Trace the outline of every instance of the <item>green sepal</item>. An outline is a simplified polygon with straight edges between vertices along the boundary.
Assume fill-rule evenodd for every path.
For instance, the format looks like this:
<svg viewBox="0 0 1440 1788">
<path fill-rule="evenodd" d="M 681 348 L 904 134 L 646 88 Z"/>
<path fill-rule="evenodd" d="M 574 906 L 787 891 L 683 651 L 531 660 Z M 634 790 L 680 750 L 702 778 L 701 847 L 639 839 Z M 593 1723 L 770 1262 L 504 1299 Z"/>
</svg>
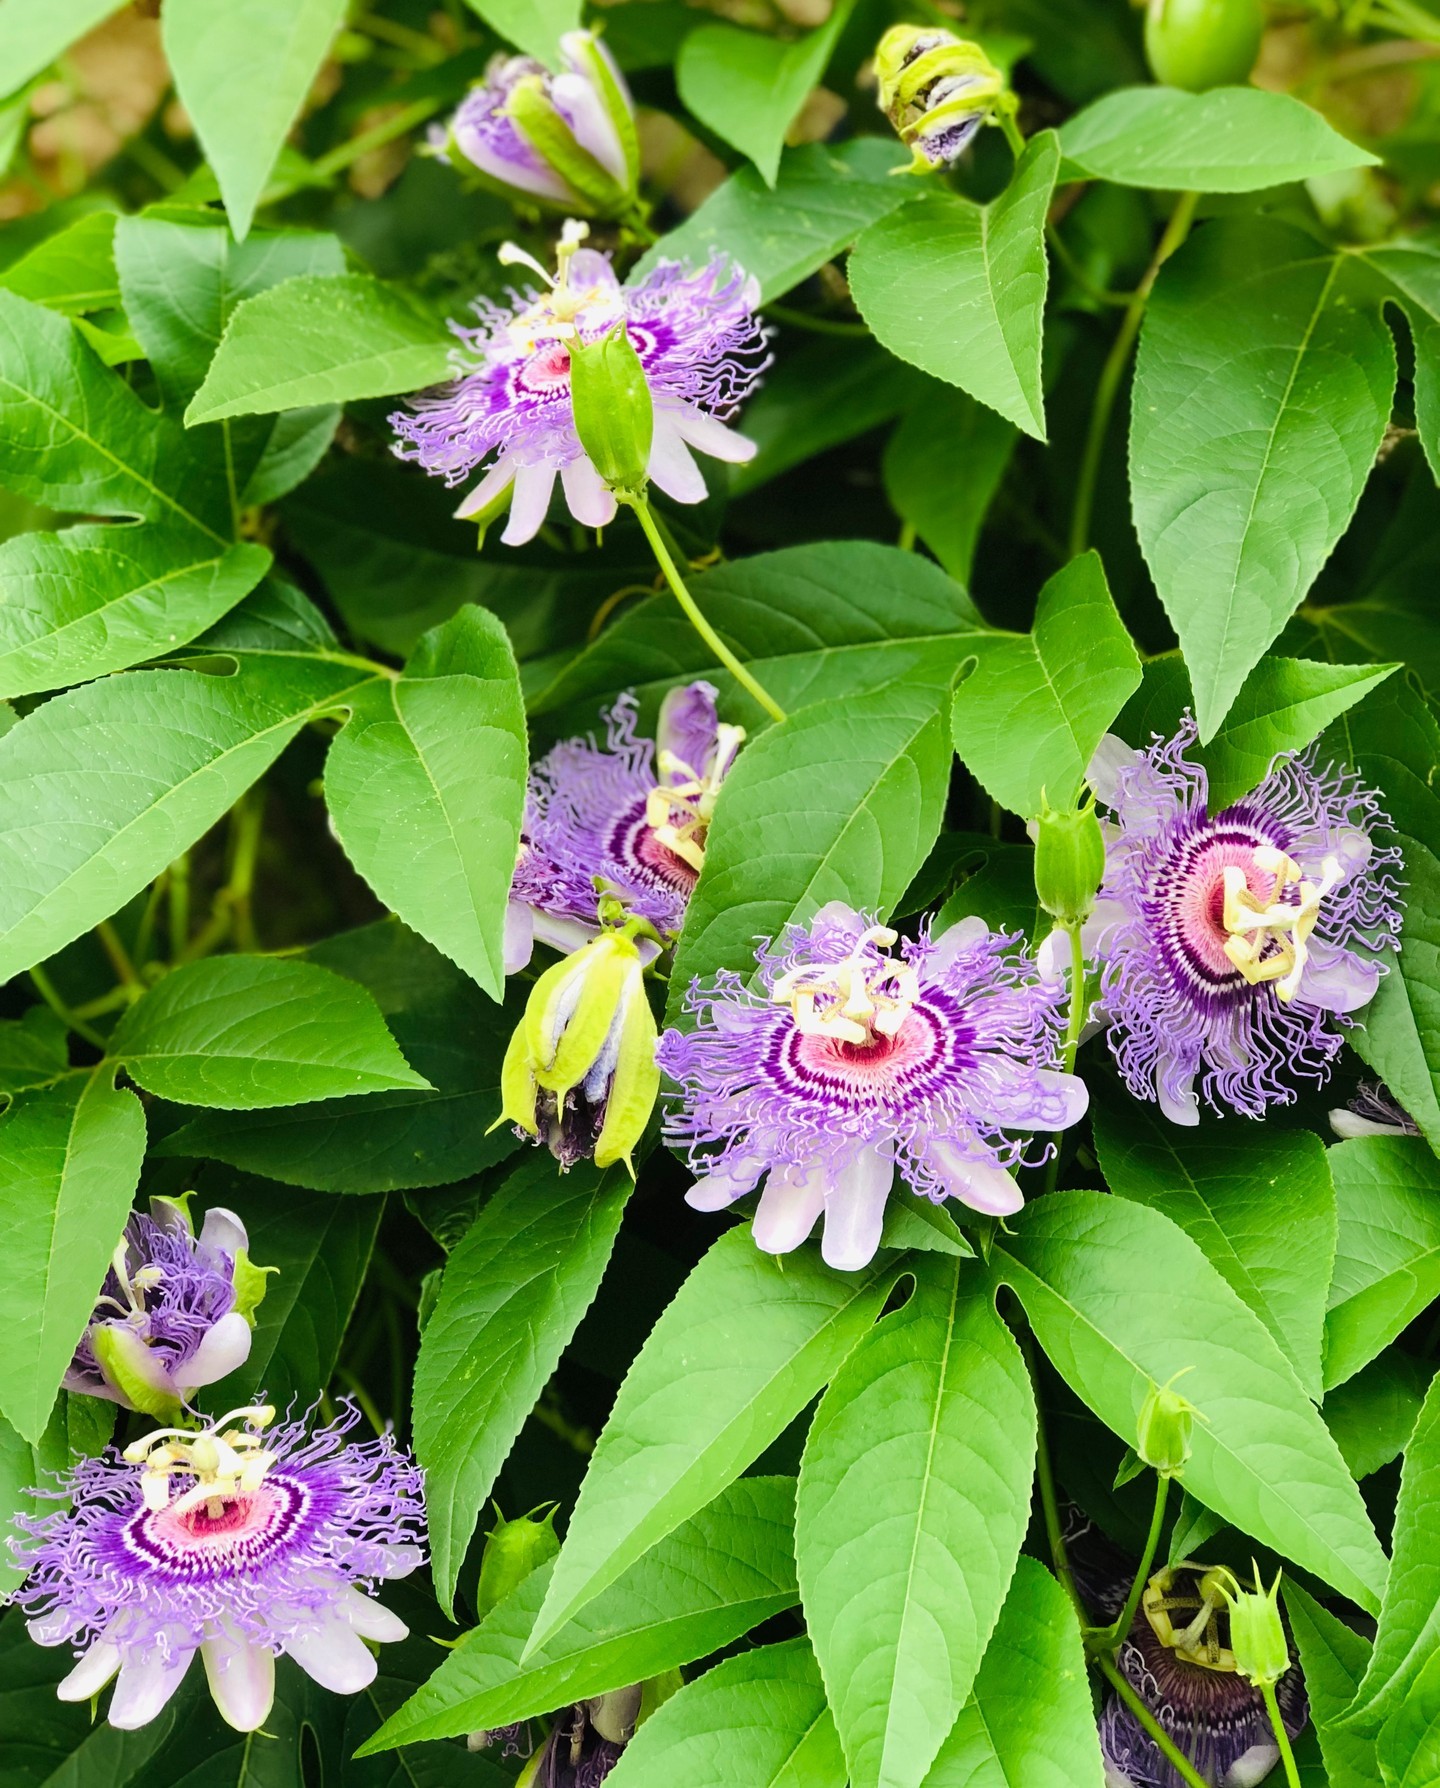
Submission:
<svg viewBox="0 0 1440 1788">
<path fill-rule="evenodd" d="M 268 1277 L 281 1271 L 277 1266 L 259 1267 L 252 1262 L 246 1249 L 238 1249 L 234 1259 L 233 1276 L 236 1298 L 234 1308 L 246 1321 L 251 1328 L 255 1327 L 255 1312 L 265 1295 Z"/>
<path fill-rule="evenodd" d="M 555 1095 L 557 1104 L 562 1106 L 565 1096 L 584 1079 L 598 1057 L 613 1024 L 631 961 L 639 961 L 633 943 L 606 933 L 567 960 L 574 976 L 567 976 L 548 991 L 539 1011 L 535 1011 L 546 977 L 538 984 L 527 1013 L 532 1066 L 540 1086 Z M 561 1030 L 556 1024 L 556 1005 L 575 976 L 580 980 L 579 996 Z"/>
<path fill-rule="evenodd" d="M 606 485 L 615 491 L 637 495 L 645 490 L 654 429 L 653 400 L 642 364 L 622 321 L 599 340 L 586 344 L 576 341 L 570 353 L 571 392 L 576 432 L 585 451 Z"/>
<path fill-rule="evenodd" d="M 586 30 L 567 34 L 562 40 L 562 46 L 574 62 L 582 65 L 585 74 L 596 90 L 619 140 L 628 175 L 629 197 L 633 200 L 638 190 L 640 175 L 640 147 L 633 113 L 605 55 L 599 50 L 591 33 Z"/>
<path fill-rule="evenodd" d="M 477 1617 L 483 1621 L 490 1611 L 535 1570 L 558 1555 L 561 1543 L 552 1526 L 558 1504 L 551 1504 L 542 1517 L 539 1510 L 506 1522 L 496 1506 L 497 1524 L 487 1538 L 482 1556 L 476 1598 Z"/>
<path fill-rule="evenodd" d="M 502 1065 L 500 1085 L 502 1098 L 501 1112 L 489 1129 L 493 1130 L 508 1122 L 516 1125 L 532 1137 L 538 1134 L 536 1111 L 538 1087 L 532 1068 L 527 1035 L 527 1020 L 523 1016 L 511 1036 Z"/>
<path fill-rule="evenodd" d="M 517 82 L 504 109 L 528 144 L 557 173 L 573 187 L 580 202 L 573 209 L 590 214 L 619 217 L 631 207 L 632 199 L 603 166 L 578 143 L 571 129 L 544 91 L 543 77 L 536 75 Z"/>
<path fill-rule="evenodd" d="M 106 1381 L 125 1398 L 130 1407 L 165 1424 L 175 1423 L 183 1408 L 178 1397 L 161 1391 L 136 1369 L 128 1355 L 127 1338 L 131 1338 L 143 1349 L 144 1343 L 131 1331 L 122 1330 L 118 1325 L 98 1323 L 89 1331 L 92 1351 Z"/>
<path fill-rule="evenodd" d="M 644 1134 L 659 1091 L 660 1077 L 655 1058 L 658 1030 L 643 988 L 641 968 L 636 963 L 632 984 L 627 990 L 616 1063 L 605 1108 L 605 1117 L 595 1148 L 595 1165 L 602 1169 L 622 1160 L 634 1178 L 632 1151 Z"/>
</svg>

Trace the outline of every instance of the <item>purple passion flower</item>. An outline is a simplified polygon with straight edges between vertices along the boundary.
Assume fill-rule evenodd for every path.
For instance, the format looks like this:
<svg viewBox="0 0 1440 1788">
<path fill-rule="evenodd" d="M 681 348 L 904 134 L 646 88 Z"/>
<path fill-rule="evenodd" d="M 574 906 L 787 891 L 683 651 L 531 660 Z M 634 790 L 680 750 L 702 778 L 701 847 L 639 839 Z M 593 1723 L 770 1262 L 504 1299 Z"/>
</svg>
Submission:
<svg viewBox="0 0 1440 1788">
<path fill-rule="evenodd" d="M 1348 1106 L 1329 1111 L 1329 1122 L 1334 1135 L 1343 1139 L 1380 1135 L 1401 1136 L 1418 1136 L 1422 1133 L 1416 1123 L 1381 1082 L 1360 1082 Z"/>
<path fill-rule="evenodd" d="M 704 860 L 704 841 L 721 785 L 745 736 L 743 729 L 718 722 L 714 686 L 697 681 L 669 692 L 662 705 L 656 741 L 634 738 L 635 698 L 623 695 L 605 716 L 606 742 L 602 748 L 593 738 L 572 739 L 554 747 L 532 770 L 521 848 L 511 891 L 506 934 L 506 972 L 514 972 L 528 963 L 535 940 L 569 952 L 598 935 L 597 881 L 666 938 L 680 931 L 688 899 Z"/>
<path fill-rule="evenodd" d="M 67 1390 L 107 1399 L 154 1416 L 173 1418 L 199 1388 L 212 1384 L 242 1366 L 250 1353 L 253 1312 L 264 1291 L 264 1273 L 249 1264 L 246 1227 L 234 1213 L 216 1206 L 207 1212 L 198 1237 L 182 1202 L 159 1199 L 152 1201 L 152 1215 L 133 1215 L 117 1248 L 92 1315 L 63 1381 Z"/>
<path fill-rule="evenodd" d="M 667 1121 L 667 1139 L 686 1148 L 697 1179 L 686 1200 L 700 1210 L 721 1210 L 766 1180 L 753 1223 L 754 1240 L 766 1252 L 787 1252 L 804 1241 L 823 1212 L 822 1257 L 835 1268 L 857 1270 L 875 1254 L 895 1168 L 912 1190 L 937 1202 L 953 1197 L 982 1212 L 1006 1216 L 1021 1207 L 1021 1193 L 1008 1170 L 1024 1149 L 1007 1131 L 1058 1130 L 1078 1121 L 1088 1102 L 1082 1081 L 1057 1069 L 1063 1025 L 1060 991 L 1042 981 L 1016 937 L 991 933 L 980 918 L 965 918 L 936 938 L 898 944 L 896 933 L 837 901 L 758 952 L 760 988 L 752 991 L 738 974 L 723 971 L 711 989 L 693 983 L 686 1001 L 697 1027 L 662 1035 L 656 1061 L 681 1090 Z"/>
<path fill-rule="evenodd" d="M 79 1661 L 56 1690 L 62 1701 L 87 1702 L 115 1679 L 108 1717 L 111 1726 L 133 1730 L 155 1719 L 179 1686 L 198 1650 L 221 1716 L 240 1732 L 259 1729 L 273 1705 L 275 1655 L 286 1652 L 317 1682 L 336 1693 L 355 1693 L 375 1679 L 377 1662 L 365 1642 L 404 1639 L 405 1625 L 363 1591 L 379 1579 L 405 1576 L 423 1561 L 422 1473 L 388 1436 L 364 1445 L 343 1440 L 360 1413 L 349 1405 L 336 1422 L 309 1433 L 304 1422 L 286 1423 L 267 1433 L 273 1409 L 239 1409 L 204 1430 L 160 1429 L 125 1450 L 82 1460 L 43 1496 L 68 1505 L 44 1517 L 15 1517 L 31 1542 L 11 1542 L 29 1574 L 16 1599 L 38 1644 L 75 1646 Z"/>
<path fill-rule="evenodd" d="M 538 1758 L 522 1778 L 528 1788 L 600 1788 L 618 1763 L 637 1721 L 643 1691 L 638 1685 L 591 1698 L 564 1709 L 556 1717 Z M 471 1751 L 502 1744 L 502 1755 L 522 1754 L 524 1727 L 509 1727 L 470 1735 L 468 1744 Z"/>
<path fill-rule="evenodd" d="M 560 36 L 562 71 L 554 75 L 535 58 L 501 53 L 490 59 L 484 78 L 463 100 L 450 123 L 450 146 L 491 182 L 569 211 L 618 210 L 634 198 L 639 166 L 631 97 L 617 64 L 600 39 L 588 31 L 571 31 Z"/>
<path fill-rule="evenodd" d="M 690 449 L 733 463 L 751 459 L 756 445 L 726 427 L 768 364 L 764 333 L 754 317 L 759 288 L 720 257 L 695 272 L 675 261 L 662 261 L 633 286 L 620 286 L 606 255 L 578 247 L 585 225 L 566 224 L 554 281 L 529 256 L 506 244 L 501 260 L 529 264 L 549 286 L 542 294 L 512 292 L 510 307 L 477 299 L 478 328 L 451 324 L 460 341 L 455 382 L 413 400 L 411 411 L 391 416 L 399 454 L 455 486 L 485 465 L 484 475 L 457 510 L 459 517 L 483 516 L 510 501 L 503 541 L 514 546 L 532 539 L 544 522 L 557 474 L 572 516 L 585 527 L 604 527 L 616 514 L 616 500 L 582 447 L 575 426 L 570 386 L 570 342 L 596 342 L 622 321 L 641 364 L 653 402 L 654 426 L 648 477 L 677 503 L 703 501 L 707 487 Z"/>
<path fill-rule="evenodd" d="M 1103 962 L 1100 1002 L 1113 1054 L 1132 1095 L 1156 1101 L 1172 1122 L 1198 1123 L 1197 1085 L 1212 1108 L 1260 1118 L 1268 1105 L 1293 1102 L 1295 1078 L 1324 1084 L 1353 1014 L 1373 998 L 1383 967 L 1374 953 L 1399 947 L 1399 850 L 1373 836 L 1390 825 L 1376 794 L 1341 766 L 1316 767 L 1315 750 L 1279 756 L 1257 789 L 1217 815 L 1207 813 L 1207 772 L 1185 756 L 1197 733 L 1188 715 L 1176 736 L 1137 753 L 1112 737 L 1103 742 L 1089 773 L 1098 797 L 1110 810 L 1106 875 L 1087 932 Z"/>
</svg>

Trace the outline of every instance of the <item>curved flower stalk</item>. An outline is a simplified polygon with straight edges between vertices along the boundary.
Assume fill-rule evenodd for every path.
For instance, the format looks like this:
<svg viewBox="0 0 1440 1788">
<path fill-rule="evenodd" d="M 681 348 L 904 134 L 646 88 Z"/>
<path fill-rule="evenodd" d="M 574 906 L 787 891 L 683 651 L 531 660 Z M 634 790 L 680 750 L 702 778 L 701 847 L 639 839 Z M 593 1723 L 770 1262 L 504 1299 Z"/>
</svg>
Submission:
<svg viewBox="0 0 1440 1788">
<path fill-rule="evenodd" d="M 697 1179 L 686 1200 L 700 1210 L 721 1210 L 765 1182 L 752 1228 L 758 1246 L 776 1254 L 798 1247 L 824 1214 L 822 1257 L 840 1270 L 862 1268 L 875 1254 L 895 1169 L 912 1190 L 937 1202 L 953 1197 L 981 1212 L 1004 1216 L 1020 1208 L 1022 1196 L 1010 1171 L 1024 1151 L 1008 1131 L 1054 1131 L 1076 1123 L 1088 1104 L 1083 1082 L 1057 1068 L 1064 1021 L 1059 990 L 1039 980 L 1033 962 L 1014 937 L 991 933 L 980 918 L 965 918 L 936 938 L 900 945 L 895 932 L 837 901 L 758 952 L 761 988 L 754 992 L 734 973 L 722 973 L 710 989 L 693 984 L 686 1003 L 698 1022 L 692 1032 L 666 1031 L 656 1053 L 661 1069 L 680 1089 L 667 1119 L 667 1140 L 686 1148 Z"/>
<path fill-rule="evenodd" d="M 123 1730 L 144 1726 L 165 1707 L 199 1652 L 217 1708 L 232 1728 L 252 1732 L 262 1725 L 273 1703 L 275 1656 L 285 1652 L 324 1688 L 349 1695 L 373 1681 L 378 1664 L 366 1641 L 398 1641 L 408 1629 L 364 1591 L 381 1579 L 406 1576 L 423 1561 L 422 1473 L 389 1437 L 359 1445 L 343 1439 L 360 1414 L 349 1405 L 335 1422 L 310 1432 L 303 1420 L 270 1427 L 274 1411 L 263 1406 L 236 1410 L 203 1430 L 160 1429 L 125 1450 L 82 1460 L 43 1496 L 68 1505 L 44 1517 L 16 1517 L 31 1543 L 11 1542 L 29 1575 L 15 1599 L 29 1617 L 28 1632 L 42 1646 L 73 1645 L 81 1655 L 56 1692 L 64 1701 L 87 1702 L 114 1680 L 108 1723 Z"/>
<path fill-rule="evenodd" d="M 1297 1079 L 1323 1085 L 1343 1044 L 1345 1028 L 1374 995 L 1383 969 L 1378 952 L 1397 949 L 1401 918 L 1397 847 L 1375 840 L 1389 823 L 1376 794 L 1341 766 L 1317 767 L 1315 750 L 1281 756 L 1255 791 L 1217 815 L 1207 813 L 1207 772 L 1186 755 L 1197 734 L 1188 715 L 1176 736 L 1140 753 L 1109 737 L 1091 766 L 1091 782 L 1109 813 L 1106 876 L 1086 934 L 1102 960 L 1101 1007 L 1114 1057 L 1133 1096 L 1157 1102 L 1172 1122 L 1197 1124 L 1200 1094 L 1215 1109 L 1260 1118 L 1269 1105 L 1293 1102 Z"/>
<path fill-rule="evenodd" d="M 532 768 L 521 847 L 507 913 L 505 966 L 507 974 L 525 966 L 537 941 L 568 952 L 598 935 L 597 888 L 619 900 L 631 915 L 645 919 L 666 941 L 679 933 L 690 893 L 703 866 L 705 839 L 721 786 L 744 739 L 744 729 L 719 722 L 713 685 L 701 680 L 672 690 L 661 705 L 656 741 L 635 738 L 635 697 L 624 694 L 605 715 L 605 745 L 588 736 L 559 743 Z"/>
<path fill-rule="evenodd" d="M 623 217 L 636 208 L 639 173 L 639 151 L 631 96 L 619 68 L 601 39 L 587 30 L 564 32 L 559 41 L 563 70 L 554 75 L 535 58 L 501 53 L 492 58 L 482 79 L 461 102 L 442 141 L 452 157 L 457 153 L 492 185 L 574 214 Z"/>
<path fill-rule="evenodd" d="M 633 286 L 621 286 L 606 255 L 580 247 L 588 226 L 566 223 L 554 278 L 513 244 L 501 249 L 502 262 L 528 265 L 547 287 L 513 294 L 510 307 L 477 300 L 478 328 L 451 324 L 460 340 L 456 382 L 413 400 L 411 410 L 391 416 L 399 454 L 455 486 L 483 467 L 484 474 L 456 511 L 459 517 L 486 517 L 509 506 L 503 541 L 514 546 L 532 539 L 544 522 L 557 476 L 572 516 L 585 527 L 604 527 L 616 516 L 617 501 L 579 441 L 571 394 L 570 345 L 595 343 L 622 324 L 638 358 L 654 409 L 647 476 L 680 504 L 703 501 L 707 488 L 691 450 L 736 463 L 753 457 L 755 444 L 726 427 L 769 363 L 764 334 L 754 315 L 759 296 L 755 283 L 720 257 L 695 272 L 674 261 L 661 262 Z"/>
<path fill-rule="evenodd" d="M 267 1271 L 250 1265 L 246 1227 L 232 1211 L 211 1207 L 197 1236 L 184 1200 L 154 1199 L 150 1215 L 133 1215 L 118 1246 L 91 1317 L 63 1381 L 65 1389 L 106 1399 L 159 1418 L 173 1419 L 198 1389 L 216 1382 L 241 1366 L 249 1356 L 255 1310 L 264 1294 Z"/>
</svg>

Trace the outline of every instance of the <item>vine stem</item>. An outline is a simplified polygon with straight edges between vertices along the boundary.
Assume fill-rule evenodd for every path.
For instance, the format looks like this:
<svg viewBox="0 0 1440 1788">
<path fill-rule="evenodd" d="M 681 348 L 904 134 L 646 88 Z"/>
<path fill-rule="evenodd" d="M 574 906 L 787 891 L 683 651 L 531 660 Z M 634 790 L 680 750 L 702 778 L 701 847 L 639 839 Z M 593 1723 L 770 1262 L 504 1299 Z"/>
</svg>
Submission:
<svg viewBox="0 0 1440 1788">
<path fill-rule="evenodd" d="M 1074 557 L 1084 552 L 1088 545 L 1097 477 L 1114 404 L 1141 323 L 1148 298 L 1162 266 L 1188 236 L 1200 194 L 1188 191 L 1179 197 L 1155 253 L 1128 304 L 1098 382 L 1077 481 L 1069 541 L 1069 556 Z"/>
<path fill-rule="evenodd" d="M 1124 1607 L 1117 1620 L 1105 1628 L 1096 1630 L 1087 1636 L 1087 1643 L 1093 1651 L 1112 1651 L 1124 1641 L 1135 1618 L 1145 1586 L 1148 1582 L 1157 1550 L 1167 1505 L 1170 1479 L 1162 1474 L 1157 1474 L 1156 1492 L 1150 1527 L 1139 1567 Z"/>
<path fill-rule="evenodd" d="M 44 970 L 33 966 L 28 972 L 31 981 L 45 1002 L 69 1028 L 103 1052 L 107 1049 L 106 1041 L 99 1031 L 79 1017 L 64 1001 Z M 125 1003 L 129 1003 L 128 992 Z"/>
<path fill-rule="evenodd" d="M 1188 1788 L 1211 1788 L 1175 1744 L 1112 1659 L 1103 1654 L 1094 1659 L 1097 1666 Z"/>
<path fill-rule="evenodd" d="M 721 639 L 701 610 L 686 585 L 667 546 L 647 500 L 642 495 L 627 495 L 623 499 L 635 512 L 667 583 L 696 631 L 734 678 L 776 722 L 784 722 L 786 713 Z"/>
<path fill-rule="evenodd" d="M 1064 1072 L 1073 1074 L 1086 1012 L 1084 949 L 1081 923 L 1073 920 L 1064 927 L 1070 942 L 1070 994 L 1067 1025 L 1062 1052 L 1062 1067 Z M 1046 1195 L 1054 1191 L 1057 1184 L 1060 1164 L 1061 1136 L 1057 1133 L 1052 1137 L 1050 1158 L 1047 1164 L 1043 1191 Z"/>
<path fill-rule="evenodd" d="M 1260 1685 L 1262 1695 L 1279 1748 L 1285 1771 L 1288 1788 L 1301 1788 L 1300 1779 L 1289 1736 L 1278 1706 L 1274 1682 L 1266 1682 Z"/>
</svg>

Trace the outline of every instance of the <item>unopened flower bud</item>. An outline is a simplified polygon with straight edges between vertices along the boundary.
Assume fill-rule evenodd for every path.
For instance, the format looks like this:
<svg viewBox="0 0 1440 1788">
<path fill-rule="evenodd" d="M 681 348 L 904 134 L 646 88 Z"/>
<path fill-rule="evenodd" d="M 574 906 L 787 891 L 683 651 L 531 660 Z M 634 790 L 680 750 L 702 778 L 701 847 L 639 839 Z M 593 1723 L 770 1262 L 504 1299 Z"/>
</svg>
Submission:
<svg viewBox="0 0 1440 1788">
<path fill-rule="evenodd" d="M 1138 1418 L 1136 1454 L 1143 1463 L 1165 1478 L 1179 1477 L 1191 1454 L 1194 1422 L 1197 1412 L 1192 1404 L 1169 1385 L 1151 1388 Z"/>
<path fill-rule="evenodd" d="M 564 1169 L 591 1155 L 601 1168 L 629 1158 L 645 1130 L 658 1093 L 659 1075 L 655 1062 L 656 1026 L 644 989 L 642 956 L 632 936 L 640 923 L 632 920 L 621 931 L 606 931 L 543 974 L 535 984 L 523 1018 L 512 1037 L 501 1072 L 502 1120 L 512 1121 L 521 1132 L 546 1143 Z"/>
<path fill-rule="evenodd" d="M 645 488 L 654 429 L 653 402 L 642 364 L 621 320 L 599 339 L 587 343 L 577 339 L 570 346 L 570 380 L 576 432 L 584 451 L 607 487 L 618 493 L 640 494 Z"/>
<path fill-rule="evenodd" d="M 535 1570 L 559 1554 L 560 1544 L 553 1525 L 556 1505 L 551 1505 L 543 1515 L 539 1511 L 508 1521 L 499 1519 L 487 1538 L 482 1556 L 476 1600 L 477 1613 L 481 1620 Z"/>
<path fill-rule="evenodd" d="M 1035 884 L 1040 906 L 1064 924 L 1082 923 L 1093 910 L 1105 868 L 1105 841 L 1092 803 L 1078 809 L 1054 813 L 1046 805 L 1036 823 Z"/>
<path fill-rule="evenodd" d="M 1230 1646 L 1237 1672 L 1257 1688 L 1276 1683 L 1290 1667 L 1290 1657 L 1279 1604 L 1279 1590 L 1282 1574 L 1278 1569 L 1271 1588 L 1265 1590 L 1257 1566 L 1252 1561 L 1256 1589 L 1244 1590 L 1235 1575 L 1223 1566 L 1209 1574 L 1214 1588 L 1224 1598 L 1229 1610 Z"/>
<path fill-rule="evenodd" d="M 888 30 L 877 48 L 876 59 L 880 107 L 914 156 L 908 172 L 922 172 L 954 162 L 984 124 L 990 121 L 1005 90 L 1005 79 L 977 43 L 961 40 L 945 29 L 899 25 Z"/>
</svg>

